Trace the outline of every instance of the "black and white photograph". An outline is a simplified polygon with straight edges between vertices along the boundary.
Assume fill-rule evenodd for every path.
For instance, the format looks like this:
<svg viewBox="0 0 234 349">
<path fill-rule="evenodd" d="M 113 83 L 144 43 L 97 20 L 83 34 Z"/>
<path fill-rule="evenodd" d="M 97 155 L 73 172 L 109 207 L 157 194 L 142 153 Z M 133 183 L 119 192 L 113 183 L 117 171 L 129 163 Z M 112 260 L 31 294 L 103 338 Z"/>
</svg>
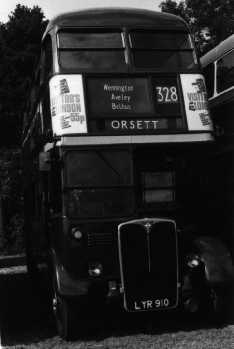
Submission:
<svg viewBox="0 0 234 349">
<path fill-rule="evenodd" d="M 1 0 L 0 5 L 0 349 L 234 349 L 234 0 Z"/>
</svg>

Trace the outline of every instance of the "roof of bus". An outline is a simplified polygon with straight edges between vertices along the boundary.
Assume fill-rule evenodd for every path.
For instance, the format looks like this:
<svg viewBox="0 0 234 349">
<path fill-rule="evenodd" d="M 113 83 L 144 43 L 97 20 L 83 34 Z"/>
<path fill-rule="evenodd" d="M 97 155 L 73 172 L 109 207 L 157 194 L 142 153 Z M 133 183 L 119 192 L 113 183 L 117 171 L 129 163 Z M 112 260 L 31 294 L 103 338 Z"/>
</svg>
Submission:
<svg viewBox="0 0 234 349">
<path fill-rule="evenodd" d="M 215 61 L 229 51 L 234 48 L 234 34 L 233 34 L 223 41 L 218 45 L 208 52 L 203 56 L 202 56 L 200 60 L 202 65 L 204 67 L 211 63 Z"/>
<path fill-rule="evenodd" d="M 159 27 L 160 29 L 187 30 L 187 26 L 184 20 L 177 16 L 170 14 L 147 10 L 128 8 L 93 8 L 90 9 L 65 13 L 57 16 L 50 21 L 45 32 L 44 36 L 54 27 L 98 27 L 107 26 L 111 27 L 132 26 L 150 26 Z"/>
</svg>

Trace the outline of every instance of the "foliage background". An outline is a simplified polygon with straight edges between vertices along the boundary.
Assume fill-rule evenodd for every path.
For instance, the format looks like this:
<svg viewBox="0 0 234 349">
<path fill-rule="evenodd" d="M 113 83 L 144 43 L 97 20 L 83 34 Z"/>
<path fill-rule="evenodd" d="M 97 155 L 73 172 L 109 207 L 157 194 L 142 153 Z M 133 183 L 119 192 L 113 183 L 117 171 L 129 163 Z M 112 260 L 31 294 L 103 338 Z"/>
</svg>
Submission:
<svg viewBox="0 0 234 349">
<path fill-rule="evenodd" d="M 21 180 L 21 138 L 25 104 L 27 100 L 27 96 L 26 92 L 29 88 L 32 79 L 35 66 L 40 53 L 40 42 L 47 23 L 44 17 L 42 10 L 36 6 L 31 8 L 18 4 L 6 23 L 0 23 L 0 126 L 0 178 L 1 218 L 2 222 L 0 236 L 0 254 L 9 254 L 22 252 L 24 248 L 24 243 L 22 231 L 23 227 L 23 202 Z"/>
<path fill-rule="evenodd" d="M 18 4 L 15 9 L 9 16 L 9 20 L 5 23 L 0 23 L 0 139 L 0 202 L 2 209 L 2 215 L 0 210 L 0 240 L 0 254 L 5 254 L 22 252 L 24 248 L 23 231 L 23 202 L 21 182 L 21 163 L 20 150 L 22 126 L 27 95 L 26 91 L 29 90 L 35 66 L 40 53 L 40 44 L 42 36 L 48 22 L 45 18 L 41 9 L 37 5 L 32 8 Z M 183 17 L 190 27 L 194 36 L 200 55 L 216 45 L 234 32 L 234 0 L 163 0 L 160 5 L 163 12 L 169 12 Z"/>
<path fill-rule="evenodd" d="M 234 33 L 234 0 L 182 0 L 178 1 L 170 0 L 166 0 L 161 2 L 160 6 L 162 11 L 181 16 L 189 25 L 194 37 L 199 54 L 201 55 L 208 51 L 229 36 Z"/>
</svg>

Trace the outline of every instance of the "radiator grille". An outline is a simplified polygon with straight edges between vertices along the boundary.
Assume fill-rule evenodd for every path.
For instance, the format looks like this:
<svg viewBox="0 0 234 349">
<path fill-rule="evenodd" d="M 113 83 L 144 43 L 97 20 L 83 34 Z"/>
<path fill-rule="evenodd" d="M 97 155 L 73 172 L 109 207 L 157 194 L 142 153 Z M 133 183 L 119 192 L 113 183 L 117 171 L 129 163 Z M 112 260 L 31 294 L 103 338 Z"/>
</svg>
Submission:
<svg viewBox="0 0 234 349">
<path fill-rule="evenodd" d="M 119 249 L 121 269 L 121 277 L 124 290 L 125 304 L 125 308 L 130 311 L 143 310 L 150 310 L 145 308 L 147 305 L 153 310 L 164 308 L 172 308 L 177 306 L 178 300 L 178 269 L 177 246 L 177 238 L 174 221 L 154 219 L 148 221 L 143 219 L 137 220 L 120 225 L 119 230 Z"/>
</svg>

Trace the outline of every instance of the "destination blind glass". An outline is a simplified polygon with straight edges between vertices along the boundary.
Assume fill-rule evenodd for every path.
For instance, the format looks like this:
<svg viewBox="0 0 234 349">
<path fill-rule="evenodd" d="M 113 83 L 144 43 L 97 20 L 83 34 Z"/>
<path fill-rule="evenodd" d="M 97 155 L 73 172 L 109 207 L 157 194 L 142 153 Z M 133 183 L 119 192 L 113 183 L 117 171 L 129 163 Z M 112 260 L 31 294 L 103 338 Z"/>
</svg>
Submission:
<svg viewBox="0 0 234 349">
<path fill-rule="evenodd" d="M 108 78 L 104 79 L 88 79 L 89 109 L 92 115 L 101 117 L 103 115 L 113 115 L 116 117 L 126 115 L 136 115 L 142 114 L 153 115 L 154 111 L 149 84 L 147 78 L 127 78 L 123 79 L 119 78 Z"/>
</svg>

